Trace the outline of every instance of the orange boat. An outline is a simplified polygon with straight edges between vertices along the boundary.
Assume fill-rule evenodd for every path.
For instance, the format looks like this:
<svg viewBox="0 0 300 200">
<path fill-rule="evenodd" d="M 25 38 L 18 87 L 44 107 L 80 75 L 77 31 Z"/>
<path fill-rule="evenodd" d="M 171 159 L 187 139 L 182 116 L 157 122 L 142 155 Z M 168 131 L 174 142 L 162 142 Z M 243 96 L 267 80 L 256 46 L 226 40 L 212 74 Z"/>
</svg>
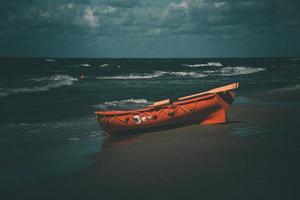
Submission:
<svg viewBox="0 0 300 200">
<path fill-rule="evenodd" d="M 212 89 L 208 91 L 195 94 L 179 98 L 173 102 L 169 99 L 156 102 L 146 108 L 133 110 L 115 111 L 116 110 L 108 111 L 99 111 L 95 112 L 99 123 L 104 132 L 107 136 L 118 133 L 126 133 L 145 131 L 158 128 L 169 127 L 187 123 L 197 123 L 206 125 L 211 124 L 226 123 L 227 119 L 227 111 L 229 106 L 233 101 L 236 95 L 233 90 L 238 88 L 239 83 L 233 83 L 228 85 Z"/>
</svg>

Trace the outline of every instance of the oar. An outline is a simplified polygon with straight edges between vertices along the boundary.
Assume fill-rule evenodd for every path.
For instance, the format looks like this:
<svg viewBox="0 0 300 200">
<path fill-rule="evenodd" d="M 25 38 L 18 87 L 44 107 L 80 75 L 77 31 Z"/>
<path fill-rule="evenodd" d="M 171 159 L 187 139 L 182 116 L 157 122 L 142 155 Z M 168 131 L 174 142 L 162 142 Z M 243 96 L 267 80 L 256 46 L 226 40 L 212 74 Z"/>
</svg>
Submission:
<svg viewBox="0 0 300 200">
<path fill-rule="evenodd" d="M 151 105 L 149 106 L 156 106 L 154 107 L 158 106 L 161 106 L 165 105 L 170 104 L 170 99 L 166 99 L 164 100 L 160 100 L 162 101 L 155 102 Z"/>
<path fill-rule="evenodd" d="M 235 89 L 239 87 L 239 83 L 234 83 L 224 86 L 212 89 L 208 91 L 195 94 L 179 98 L 177 99 L 180 100 L 184 100 L 199 96 L 206 94 L 216 93 Z"/>
</svg>

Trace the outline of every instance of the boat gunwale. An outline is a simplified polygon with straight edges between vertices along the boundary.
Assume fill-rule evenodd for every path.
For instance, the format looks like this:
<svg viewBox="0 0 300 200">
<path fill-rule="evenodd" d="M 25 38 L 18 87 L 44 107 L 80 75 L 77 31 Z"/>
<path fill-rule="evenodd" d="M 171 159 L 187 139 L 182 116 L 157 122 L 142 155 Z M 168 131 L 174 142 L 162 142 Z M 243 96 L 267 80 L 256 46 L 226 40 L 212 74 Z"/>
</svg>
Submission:
<svg viewBox="0 0 300 200">
<path fill-rule="evenodd" d="M 231 84 L 212 89 L 205 92 L 198 93 L 183 97 L 178 98 L 176 101 L 161 105 L 155 105 L 153 104 L 141 109 L 121 110 L 96 111 L 95 114 L 99 116 L 109 116 L 124 115 L 137 114 L 143 112 L 167 108 L 169 108 L 173 106 L 186 104 L 199 101 L 205 100 L 215 96 L 216 94 L 221 93 L 227 92 L 238 88 L 240 83 L 236 82 Z"/>
<path fill-rule="evenodd" d="M 97 115 L 112 116 L 119 115 L 119 116 L 123 115 L 138 114 L 138 113 L 150 111 L 160 109 L 168 108 L 171 106 L 181 105 L 195 102 L 196 101 L 201 101 L 209 99 L 214 97 L 217 93 L 209 93 L 200 96 L 185 100 L 179 100 L 172 102 L 169 104 L 161 106 L 150 106 L 143 108 L 139 109 L 127 110 L 118 110 L 100 111 L 96 111 L 95 114 Z"/>
</svg>

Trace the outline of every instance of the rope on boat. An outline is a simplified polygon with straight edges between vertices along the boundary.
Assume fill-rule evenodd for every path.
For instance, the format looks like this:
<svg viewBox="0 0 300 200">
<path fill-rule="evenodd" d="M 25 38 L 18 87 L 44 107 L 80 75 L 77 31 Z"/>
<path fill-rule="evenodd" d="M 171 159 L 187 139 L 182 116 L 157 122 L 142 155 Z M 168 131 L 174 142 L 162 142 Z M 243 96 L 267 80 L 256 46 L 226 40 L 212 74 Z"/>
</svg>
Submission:
<svg viewBox="0 0 300 200">
<path fill-rule="evenodd" d="M 132 117 L 126 117 L 125 120 L 121 118 L 116 115 L 114 115 L 112 119 L 106 118 L 104 115 L 104 120 L 106 121 L 105 126 L 105 127 L 109 124 L 113 122 L 115 120 L 121 121 L 123 124 L 128 125 L 130 119 L 134 121 L 134 116 L 139 115 L 140 118 L 145 117 L 150 117 L 148 119 L 156 120 L 159 116 L 161 113 L 165 113 L 169 118 L 173 118 L 176 115 L 177 111 L 181 109 L 182 110 L 190 114 L 194 112 L 195 112 L 198 101 L 196 99 L 194 102 L 193 109 L 188 109 L 183 106 L 179 105 L 176 105 L 175 108 L 173 107 L 160 107 L 160 110 L 153 114 L 151 113 L 146 112 L 138 113 L 133 113 L 129 115 Z M 169 112 L 166 111 L 166 108 L 168 108 Z M 172 111 L 169 111 L 171 110 L 172 108 Z"/>
</svg>

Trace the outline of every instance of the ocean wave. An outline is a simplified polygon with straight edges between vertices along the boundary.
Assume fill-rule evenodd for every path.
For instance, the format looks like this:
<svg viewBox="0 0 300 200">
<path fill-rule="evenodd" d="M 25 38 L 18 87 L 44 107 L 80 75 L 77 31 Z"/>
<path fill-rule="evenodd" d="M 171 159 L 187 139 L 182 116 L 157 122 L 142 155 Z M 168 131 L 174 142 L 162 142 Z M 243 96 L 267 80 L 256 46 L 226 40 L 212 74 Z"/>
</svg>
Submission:
<svg viewBox="0 0 300 200">
<path fill-rule="evenodd" d="M 91 67 L 91 65 L 89 64 L 83 63 L 85 64 L 80 64 L 73 66 L 76 67 Z"/>
<path fill-rule="evenodd" d="M 26 93 L 30 93 L 47 91 L 51 89 L 52 88 L 59 88 L 59 87 L 72 85 L 75 81 L 78 81 L 78 79 L 72 77 L 67 75 L 52 75 L 54 76 L 35 78 L 26 80 L 29 81 L 37 82 L 40 84 L 37 86 L 32 87 L 16 88 L 6 88 L 8 89 L 2 88 L 2 90 L 0 92 L 0 97 L 4 97 L 10 95 Z"/>
<path fill-rule="evenodd" d="M 178 76 L 188 76 L 196 78 L 206 77 L 207 75 L 201 73 L 195 72 L 167 72 L 167 74 Z"/>
<path fill-rule="evenodd" d="M 105 63 L 105 64 L 100 65 L 99 67 L 101 68 L 105 68 L 109 67 L 112 68 L 110 67 L 118 68 L 122 68 L 120 67 L 122 66 L 118 65 L 113 66 Z"/>
<path fill-rule="evenodd" d="M 152 74 L 132 74 L 120 76 L 116 76 L 100 77 L 96 77 L 96 79 L 150 79 L 159 77 L 164 75 L 167 72 L 157 71 Z"/>
<path fill-rule="evenodd" d="M 79 79 L 66 75 L 56 74 L 58 75 L 52 75 L 52 76 L 36 78 L 28 79 L 30 81 L 42 82 L 42 81 L 59 82 L 63 82 L 63 83 L 68 85 L 73 83 L 73 82 L 78 80 Z"/>
<path fill-rule="evenodd" d="M 102 135 L 103 134 L 99 133 L 99 131 L 92 131 L 91 133 L 93 134 L 89 134 L 88 137 L 90 138 L 101 137 Z"/>
<path fill-rule="evenodd" d="M 256 73 L 267 70 L 264 68 L 256 68 L 243 66 L 239 66 L 237 67 L 225 67 L 217 71 L 221 76 L 230 76 L 243 75 Z"/>
<path fill-rule="evenodd" d="M 109 66 L 108 64 L 104 64 L 100 65 L 101 69 L 102 68 Z"/>
<path fill-rule="evenodd" d="M 2 139 L 18 142 L 22 142 L 27 140 L 43 142 L 43 141 L 50 142 L 58 142 L 73 141 L 75 142 L 81 140 L 98 140 L 102 137 L 101 130 L 97 127 L 97 122 L 93 116 L 86 117 L 66 120 L 52 121 L 46 121 L 26 123 L 22 122 L 23 123 L 0 123 L 0 133 L 4 133 L 8 131 L 15 133 L 9 136 L 4 135 Z"/>
<path fill-rule="evenodd" d="M 79 141 L 80 139 L 81 138 L 73 137 L 72 138 L 68 138 L 69 141 Z"/>
<path fill-rule="evenodd" d="M 44 60 L 47 62 L 56 62 L 56 60 L 54 59 L 48 58 Z"/>
<path fill-rule="evenodd" d="M 300 90 L 300 84 L 294 84 L 296 85 L 292 85 L 278 88 L 273 89 L 269 91 L 270 93 L 277 92 L 290 92 Z"/>
<path fill-rule="evenodd" d="M 135 99 L 131 98 L 133 99 L 128 99 L 124 100 L 116 101 L 105 102 L 94 106 L 95 108 L 103 110 L 114 109 L 133 109 L 145 107 L 152 103 L 152 102 L 149 101 L 145 99 Z"/>
<path fill-rule="evenodd" d="M 0 91 L 0 98 L 3 97 L 7 96 L 8 94 L 4 92 Z"/>
<path fill-rule="evenodd" d="M 108 79 L 112 80 L 117 79 L 126 79 L 124 80 L 133 79 L 148 79 L 157 78 L 163 76 L 169 75 L 178 76 L 184 77 L 187 76 L 195 78 L 199 78 L 207 76 L 207 75 L 201 73 L 195 72 L 178 72 L 160 71 L 156 71 L 151 74 L 150 73 L 140 74 L 132 74 L 120 76 L 116 76 L 100 77 L 96 77 L 96 79 Z"/>
<path fill-rule="evenodd" d="M 206 70 L 202 72 L 206 74 L 211 74 L 216 73 L 216 70 Z"/>
<path fill-rule="evenodd" d="M 208 67 L 212 66 L 217 67 L 221 67 L 223 66 L 222 63 L 218 62 L 207 62 L 209 63 L 197 64 L 182 64 L 182 66 L 194 68 L 197 67 Z"/>
</svg>

